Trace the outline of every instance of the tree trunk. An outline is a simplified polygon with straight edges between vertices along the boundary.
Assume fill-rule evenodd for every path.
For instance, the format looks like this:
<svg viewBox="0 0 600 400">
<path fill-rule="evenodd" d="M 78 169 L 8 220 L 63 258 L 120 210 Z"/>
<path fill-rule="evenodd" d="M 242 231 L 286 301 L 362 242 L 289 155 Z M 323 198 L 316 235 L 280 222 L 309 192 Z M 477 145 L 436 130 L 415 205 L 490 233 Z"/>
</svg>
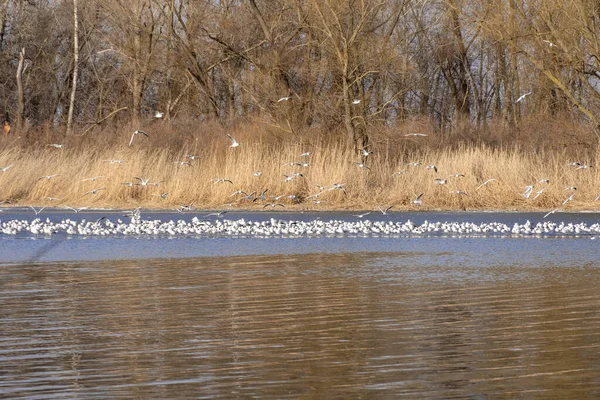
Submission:
<svg viewBox="0 0 600 400">
<path fill-rule="evenodd" d="M 73 68 L 72 80 L 72 84 L 70 96 L 68 116 L 67 123 L 67 130 L 66 132 L 68 136 L 72 133 L 73 117 L 74 109 L 75 105 L 75 101 L 77 86 L 79 54 L 78 43 L 78 15 L 77 0 L 73 0 L 73 16 L 74 20 L 73 47 L 74 51 L 73 58 L 74 67 Z"/>
<path fill-rule="evenodd" d="M 17 90 L 17 108 L 15 117 L 16 121 L 16 131 L 20 133 L 20 131 L 23 127 L 24 123 L 24 90 L 23 86 L 22 77 L 25 67 L 24 68 L 25 48 L 22 48 L 19 54 L 19 60 L 16 74 Z"/>
</svg>

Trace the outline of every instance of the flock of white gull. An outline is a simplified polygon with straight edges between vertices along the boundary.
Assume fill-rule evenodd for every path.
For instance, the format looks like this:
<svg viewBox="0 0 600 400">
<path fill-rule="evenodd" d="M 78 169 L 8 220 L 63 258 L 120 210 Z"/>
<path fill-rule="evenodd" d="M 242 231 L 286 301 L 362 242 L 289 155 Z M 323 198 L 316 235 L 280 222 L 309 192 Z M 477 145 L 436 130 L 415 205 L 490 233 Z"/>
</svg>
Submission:
<svg viewBox="0 0 600 400">
<path fill-rule="evenodd" d="M 408 220 L 404 222 L 359 219 L 353 220 L 333 220 L 325 221 L 318 218 L 310 221 L 288 220 L 277 218 L 260 221 L 253 221 L 242 218 L 236 220 L 195 216 L 188 220 L 181 219 L 177 220 L 143 219 L 140 210 L 136 209 L 127 213 L 125 219 L 118 218 L 114 221 L 105 217 L 93 221 L 84 219 L 78 220 L 68 218 L 53 222 L 50 218 L 14 219 L 0 223 L 0 235 L 18 235 L 32 237 L 48 237 L 54 235 L 81 236 L 144 236 L 174 237 L 178 236 L 191 237 L 230 236 L 257 237 L 382 237 L 407 236 L 472 236 L 476 237 L 533 236 L 554 236 L 587 237 L 594 239 L 600 235 L 600 223 L 589 224 L 545 221 L 534 223 L 528 221 L 522 224 L 516 223 L 512 225 L 496 222 L 435 222 L 425 221 L 419 224 Z"/>
</svg>

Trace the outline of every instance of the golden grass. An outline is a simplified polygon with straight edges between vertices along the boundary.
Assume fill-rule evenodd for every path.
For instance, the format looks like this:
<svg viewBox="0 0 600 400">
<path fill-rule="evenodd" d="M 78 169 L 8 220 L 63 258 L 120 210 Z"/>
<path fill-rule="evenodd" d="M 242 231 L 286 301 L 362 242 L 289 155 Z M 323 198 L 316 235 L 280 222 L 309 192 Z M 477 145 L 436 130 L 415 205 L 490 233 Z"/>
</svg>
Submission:
<svg viewBox="0 0 600 400">
<path fill-rule="evenodd" d="M 577 160 L 556 152 L 493 149 L 482 145 L 461 145 L 449 149 L 424 147 L 415 149 L 376 137 L 373 141 L 373 154 L 362 159 L 346 145 L 323 133 L 283 139 L 258 129 L 248 130 L 237 129 L 234 134 L 242 145 L 233 149 L 223 131 L 203 132 L 196 136 L 170 138 L 184 145 L 166 147 L 167 138 L 135 138 L 133 146 L 127 146 L 129 135 L 124 133 L 111 143 L 86 146 L 81 142 L 59 149 L 40 144 L 36 146 L 12 145 L 0 150 L 0 167 L 15 166 L 0 174 L 0 199 L 8 199 L 14 205 L 129 208 L 140 206 L 146 208 L 171 209 L 193 202 L 194 207 L 202 209 L 222 209 L 228 207 L 247 209 L 262 209 L 266 203 L 281 203 L 290 209 L 325 210 L 351 209 L 372 210 L 393 205 L 395 210 L 547 210 L 557 208 L 573 192 L 564 189 L 570 185 L 578 188 L 575 198 L 564 206 L 565 210 L 600 210 L 600 201 L 594 201 L 600 194 L 600 179 L 596 168 L 577 169 L 566 165 L 573 161 L 596 165 L 599 157 L 597 153 L 590 159 Z M 267 198 L 266 202 L 245 200 L 243 195 L 230 195 L 237 190 L 259 193 L 266 189 L 268 196 L 294 195 L 301 199 L 300 205 L 285 196 L 277 200 Z M 315 204 L 309 196 L 319 192 L 318 186 L 329 187 L 335 183 L 344 184 L 347 194 L 335 189 L 323 192 Z M 157 186 L 129 186 L 123 183 L 140 183 L 135 177 L 161 183 Z M 192 166 L 178 164 L 188 154 L 198 155 L 199 159 L 190 161 Z M 521 195 L 527 185 L 535 185 L 531 198 L 525 199 Z M 303 176 L 284 183 L 284 176 L 296 171 Z M 420 193 L 424 193 L 422 207 L 411 203 Z M 291 166 L 292 162 L 309 162 L 310 166 Z M 234 182 L 213 182 L 213 178 L 224 178 Z M 437 184 L 435 178 L 448 179 L 445 185 Z M 491 178 L 497 179 L 476 190 L 479 185 Z M 534 200 L 535 193 L 544 186 L 546 190 Z M 97 188 L 106 188 L 94 194 L 83 194 Z M 354 162 L 364 162 L 370 169 L 361 168 Z M 83 181 L 94 176 L 103 176 L 96 181 Z M 427 169 L 426 165 L 437 165 L 438 171 Z M 123 159 L 122 165 L 105 161 Z M 305 151 L 311 151 L 310 157 L 299 157 Z M 55 175 L 52 179 L 39 179 L 44 175 Z M 541 179 L 550 179 L 548 184 L 537 183 Z M 409 166 L 412 162 L 422 163 L 419 167 Z M 164 199 L 157 195 L 165 192 L 169 193 Z M 450 174 L 465 174 L 455 178 Z"/>
</svg>

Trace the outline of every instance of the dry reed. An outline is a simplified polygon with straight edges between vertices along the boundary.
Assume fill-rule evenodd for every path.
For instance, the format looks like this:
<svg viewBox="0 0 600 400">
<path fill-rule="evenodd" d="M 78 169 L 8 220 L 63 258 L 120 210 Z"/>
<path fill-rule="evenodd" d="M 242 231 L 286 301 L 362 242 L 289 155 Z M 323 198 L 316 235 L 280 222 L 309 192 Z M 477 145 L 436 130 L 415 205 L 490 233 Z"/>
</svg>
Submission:
<svg viewBox="0 0 600 400">
<path fill-rule="evenodd" d="M 464 144 L 445 148 L 425 145 L 413 147 L 414 140 L 394 140 L 392 135 L 373 135 L 372 154 L 362 158 L 333 135 L 317 132 L 288 137 L 272 134 L 263 129 L 231 128 L 241 145 L 232 149 L 223 128 L 205 129 L 192 133 L 176 133 L 172 130 L 162 135 L 152 134 L 150 139 L 136 137 L 132 146 L 128 146 L 129 133 L 113 134 L 109 139 L 97 139 L 68 138 L 65 148 L 55 148 L 46 145 L 61 138 L 44 138 L 45 142 L 13 143 L 0 151 L 0 167 L 14 166 L 0 173 L 0 199 L 7 199 L 14 205 L 129 208 L 140 206 L 145 208 L 172 209 L 191 203 L 199 209 L 222 209 L 228 207 L 247 209 L 262 209 L 267 203 L 280 203 L 291 209 L 333 210 L 338 209 L 373 210 L 393 204 L 395 210 L 545 210 L 557 208 L 572 192 L 566 187 L 577 186 L 577 195 L 564 206 L 565 210 L 599 210 L 600 180 L 596 168 L 577 168 L 566 165 L 573 160 L 594 166 L 599 158 L 596 152 L 584 159 L 575 159 L 563 152 L 494 148 L 483 145 Z M 233 193 L 239 190 L 258 194 L 267 189 L 266 200 L 251 201 L 256 197 Z M 327 188 L 337 183 L 344 186 L 346 194 L 339 190 L 324 191 L 317 197 L 310 197 L 320 192 L 319 186 Z M 527 185 L 535 185 L 529 199 L 521 195 Z M 411 202 L 422 192 L 423 205 L 417 206 Z M 426 143 L 436 142 L 432 135 L 421 139 Z M 284 180 L 293 173 L 303 174 L 289 181 Z M 150 180 L 145 187 L 136 177 Z M 491 177 L 495 179 L 485 186 L 478 187 Z M 365 163 L 370 169 L 358 167 L 358 162 Z M 299 204 L 287 195 L 294 195 L 300 200 Z M 303 152 L 311 152 L 309 157 L 299 157 Z M 186 155 L 198 156 L 195 160 L 186 159 Z M 534 200 L 535 193 L 543 188 L 543 192 Z M 309 162 L 310 166 L 290 165 Z M 125 160 L 122 164 L 107 160 Z M 426 168 L 434 164 L 438 171 Z M 540 179 L 548 179 L 550 183 L 540 183 Z M 87 192 L 103 187 L 94 194 Z M 94 181 L 84 179 L 102 176 Z M 57 174 L 50 179 L 40 177 Z M 441 185 L 436 179 L 447 180 Z"/>
</svg>

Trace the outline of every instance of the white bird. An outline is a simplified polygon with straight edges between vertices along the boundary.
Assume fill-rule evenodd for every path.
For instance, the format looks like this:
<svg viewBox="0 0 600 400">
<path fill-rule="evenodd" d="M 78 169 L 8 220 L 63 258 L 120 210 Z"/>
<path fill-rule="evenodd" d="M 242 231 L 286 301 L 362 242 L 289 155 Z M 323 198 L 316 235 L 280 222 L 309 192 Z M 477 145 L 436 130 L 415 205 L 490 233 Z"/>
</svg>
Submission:
<svg viewBox="0 0 600 400">
<path fill-rule="evenodd" d="M 370 146 L 365 146 L 360 150 L 361 154 L 363 157 L 367 157 L 371 154 L 373 154 L 373 152 L 372 151 L 368 151 L 366 148 Z"/>
<path fill-rule="evenodd" d="M 227 182 L 231 184 L 233 184 L 234 183 L 230 180 L 225 178 L 214 178 L 212 179 L 213 183 L 223 183 Z"/>
<path fill-rule="evenodd" d="M 435 180 L 437 185 L 443 185 L 447 183 L 447 179 L 443 179 L 437 178 Z"/>
<path fill-rule="evenodd" d="M 133 177 L 136 179 L 140 181 L 140 183 L 136 185 L 144 186 L 146 186 L 148 185 L 151 178 L 144 179 L 139 177 Z"/>
<path fill-rule="evenodd" d="M 93 177 L 87 178 L 81 180 L 81 182 L 88 181 L 95 181 L 104 177 L 105 176 L 97 176 Z"/>
<path fill-rule="evenodd" d="M 413 167 L 417 167 L 423 165 L 419 162 L 410 162 L 408 163 L 407 164 L 407 165 Z"/>
<path fill-rule="evenodd" d="M 572 201 L 576 193 L 575 191 L 574 193 L 573 193 L 566 199 L 562 202 L 562 206 L 564 206 L 567 202 Z"/>
<path fill-rule="evenodd" d="M 10 165 L 6 167 L 2 167 L 0 168 L 0 172 L 4 172 L 8 171 L 11 167 L 13 167 L 14 164 L 10 164 Z"/>
<path fill-rule="evenodd" d="M 366 213 L 354 215 L 354 216 L 358 218 L 362 218 L 370 214 L 372 212 L 366 212 Z"/>
<path fill-rule="evenodd" d="M 593 165 L 585 165 L 583 164 L 578 166 L 577 165 L 576 169 L 584 169 L 593 168 Z"/>
<path fill-rule="evenodd" d="M 380 207 L 378 207 L 382 214 L 384 215 L 388 215 L 388 213 L 391 209 L 393 206 L 394 205 L 389 205 L 391 206 L 388 206 L 385 210 Z"/>
<path fill-rule="evenodd" d="M 267 204 L 263 205 L 263 208 L 270 207 L 272 208 L 280 206 L 278 207 L 284 207 L 286 206 L 280 203 L 265 203 Z"/>
<path fill-rule="evenodd" d="M 85 195 L 82 196 L 85 196 L 89 194 L 93 195 L 97 194 L 100 190 L 101 191 L 106 189 L 103 187 L 101 188 L 97 188 L 89 191 L 83 194 Z"/>
<path fill-rule="evenodd" d="M 354 164 L 356 164 L 359 168 L 363 168 L 369 170 L 371 170 L 371 168 L 364 164 L 360 162 L 354 162 Z"/>
<path fill-rule="evenodd" d="M 524 99 L 526 99 L 524 98 L 532 93 L 531 91 L 522 95 L 517 99 L 515 103 L 518 103 Z"/>
<path fill-rule="evenodd" d="M 60 174 L 56 174 L 52 175 L 48 175 L 40 177 L 38 180 L 40 180 L 44 179 L 49 180 L 57 176 L 60 176 Z"/>
<path fill-rule="evenodd" d="M 50 201 L 60 201 L 61 199 L 62 198 L 52 197 L 45 197 Z"/>
<path fill-rule="evenodd" d="M 427 164 L 426 169 L 433 169 L 437 174 L 438 170 L 436 166 L 434 165 L 428 165 Z"/>
<path fill-rule="evenodd" d="M 548 40 L 542 40 L 543 42 L 547 44 L 551 47 L 556 47 L 556 45 L 552 42 Z"/>
<path fill-rule="evenodd" d="M 288 97 L 283 97 L 279 99 L 278 100 L 277 102 L 287 101 L 291 99 L 293 97 L 289 96 L 286 96 Z"/>
<path fill-rule="evenodd" d="M 164 114 L 164 112 L 156 111 L 154 117 L 158 119 L 163 118 Z"/>
<path fill-rule="evenodd" d="M 125 160 L 114 159 L 110 159 L 108 160 L 103 160 L 104 162 L 108 162 L 110 164 L 121 164 L 125 162 Z"/>
<path fill-rule="evenodd" d="M 239 143 L 229 134 L 227 134 L 227 135 L 231 141 L 232 143 L 230 147 L 234 148 L 239 146 Z"/>
<path fill-rule="evenodd" d="M 425 137 L 429 136 L 427 134 L 419 133 L 407 133 L 409 134 L 405 134 L 404 137 Z"/>
<path fill-rule="evenodd" d="M 34 215 L 39 215 L 45 208 L 46 207 L 42 207 L 39 209 L 34 208 L 36 207 L 30 206 L 29 206 L 33 211 L 36 214 Z"/>
<path fill-rule="evenodd" d="M 528 199 L 530 196 L 533 190 L 534 185 L 528 185 L 527 187 L 526 185 L 524 192 L 520 195 L 526 199 Z"/>
<path fill-rule="evenodd" d="M 418 205 L 422 205 L 422 199 L 423 193 L 422 193 L 418 195 L 415 200 L 412 201 L 413 204 Z"/>
<path fill-rule="evenodd" d="M 212 216 L 216 216 L 218 218 L 223 216 L 228 211 L 218 211 L 220 212 L 210 213 L 204 216 L 207 217 Z"/>
<path fill-rule="evenodd" d="M 498 179 L 495 178 L 491 178 L 487 180 L 480 185 L 475 189 L 476 191 L 480 189 L 480 188 L 489 184 L 489 183 L 494 181 Z"/>
<path fill-rule="evenodd" d="M 65 146 L 64 144 L 60 144 L 52 143 L 54 144 L 49 144 L 46 146 L 57 148 L 64 148 Z"/>
<path fill-rule="evenodd" d="M 360 103 L 362 101 L 359 99 L 354 99 L 352 102 L 353 105 L 356 105 Z"/>
<path fill-rule="evenodd" d="M 253 174 L 253 176 L 258 177 L 259 177 L 263 174 L 262 173 L 261 171 L 255 171 Z"/>
<path fill-rule="evenodd" d="M 168 194 L 168 192 L 163 192 L 165 193 L 157 194 L 153 194 L 153 196 L 157 196 L 163 198 L 161 199 L 166 199 L 166 198 Z"/>
<path fill-rule="evenodd" d="M 129 146 L 131 146 L 133 142 L 135 136 L 138 135 L 143 135 L 147 137 L 149 137 L 149 136 L 146 132 L 139 130 L 135 130 L 137 131 L 134 131 L 131 137 L 129 144 Z"/>
<path fill-rule="evenodd" d="M 182 166 L 186 165 L 184 166 L 194 166 L 188 161 L 176 161 L 172 163 L 177 164 Z"/>
<path fill-rule="evenodd" d="M 537 198 L 544 192 L 545 188 L 540 188 L 542 189 L 538 190 L 533 198 L 534 201 Z"/>
<path fill-rule="evenodd" d="M 545 179 L 541 179 L 537 182 L 540 183 L 549 183 L 550 181 L 551 180 L 547 179 L 543 178 Z"/>
<path fill-rule="evenodd" d="M 301 154 L 300 153 L 300 157 L 307 157 L 311 155 L 311 152 L 305 152 Z"/>
<path fill-rule="evenodd" d="M 561 211 L 561 209 L 559 208 L 555 208 L 557 209 L 552 210 L 543 216 L 543 218 L 545 218 L 552 214 L 556 213 L 557 212 Z"/>
<path fill-rule="evenodd" d="M 186 158 L 190 160 L 195 160 L 200 158 L 200 156 L 196 155 L 185 155 L 184 158 Z"/>
</svg>

